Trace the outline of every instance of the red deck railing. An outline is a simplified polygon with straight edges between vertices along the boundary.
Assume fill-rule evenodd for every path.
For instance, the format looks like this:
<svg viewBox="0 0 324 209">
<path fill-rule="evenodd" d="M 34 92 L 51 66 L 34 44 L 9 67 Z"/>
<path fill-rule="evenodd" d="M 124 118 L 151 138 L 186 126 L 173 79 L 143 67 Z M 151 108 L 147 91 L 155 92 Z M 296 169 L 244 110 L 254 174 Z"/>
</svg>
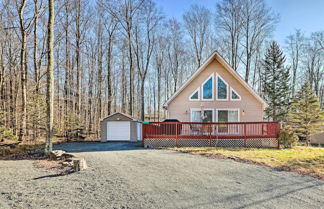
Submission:
<svg viewBox="0 0 324 209">
<path fill-rule="evenodd" d="M 176 145 L 178 145 L 178 138 L 185 139 L 210 139 L 210 144 L 213 139 L 244 139 L 244 146 L 246 146 L 246 140 L 249 139 L 276 138 L 278 138 L 279 133 L 280 129 L 280 122 L 239 122 L 217 123 L 207 123 L 185 122 L 151 122 L 148 124 L 143 124 L 142 142 L 144 147 L 144 142 L 146 138 L 155 139 L 176 139 Z"/>
</svg>

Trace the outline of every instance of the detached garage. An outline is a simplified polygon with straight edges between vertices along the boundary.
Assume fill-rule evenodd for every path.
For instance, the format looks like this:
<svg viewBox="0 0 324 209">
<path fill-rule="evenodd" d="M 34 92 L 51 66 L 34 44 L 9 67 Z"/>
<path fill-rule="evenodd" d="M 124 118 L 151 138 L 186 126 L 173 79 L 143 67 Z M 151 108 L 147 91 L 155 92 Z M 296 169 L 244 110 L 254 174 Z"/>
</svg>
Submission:
<svg viewBox="0 0 324 209">
<path fill-rule="evenodd" d="M 123 113 L 117 112 L 102 119 L 101 122 L 101 140 L 102 142 L 111 141 L 137 141 L 141 140 L 142 125 L 140 120 L 139 122 L 139 120 L 127 115 Z"/>
</svg>

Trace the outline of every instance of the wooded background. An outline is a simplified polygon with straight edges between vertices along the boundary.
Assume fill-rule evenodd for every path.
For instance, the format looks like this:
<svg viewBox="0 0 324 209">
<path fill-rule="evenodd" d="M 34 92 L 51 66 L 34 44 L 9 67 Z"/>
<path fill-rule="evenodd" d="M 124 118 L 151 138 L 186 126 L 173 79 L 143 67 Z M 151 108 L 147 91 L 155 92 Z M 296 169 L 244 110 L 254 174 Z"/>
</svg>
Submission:
<svg viewBox="0 0 324 209">
<path fill-rule="evenodd" d="M 54 43 L 54 87 L 54 131 L 56 136 L 73 137 L 80 132 L 98 134 L 100 118 L 115 112 L 120 111 L 145 120 L 160 121 L 166 117 L 162 105 L 203 62 L 216 49 L 240 75 L 262 96 L 264 79 L 263 62 L 266 49 L 272 40 L 272 35 L 280 18 L 278 14 L 265 4 L 265 0 L 222 0 L 210 9 L 194 4 L 183 15 L 182 19 L 167 18 L 153 0 L 99 0 L 95 1 L 79 0 L 55 0 Z M 46 88 L 48 3 L 44 0 L 1 0 L 0 6 L 0 103 L 1 123 L 12 131 L 12 135 L 34 140 L 44 135 L 46 128 Z M 291 96 L 295 95 L 305 81 L 309 81 L 312 89 L 320 100 L 320 105 L 324 108 L 324 31 L 315 31 L 306 37 L 301 29 L 291 32 L 282 48 L 285 56 L 285 65 L 289 67 Z"/>
</svg>

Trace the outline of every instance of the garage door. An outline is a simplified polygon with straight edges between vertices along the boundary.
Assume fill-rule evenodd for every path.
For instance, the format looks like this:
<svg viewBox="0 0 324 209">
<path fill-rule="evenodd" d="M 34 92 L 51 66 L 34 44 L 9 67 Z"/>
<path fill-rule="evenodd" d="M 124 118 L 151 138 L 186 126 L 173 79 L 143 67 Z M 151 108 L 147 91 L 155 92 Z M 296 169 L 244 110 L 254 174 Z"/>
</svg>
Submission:
<svg viewBox="0 0 324 209">
<path fill-rule="evenodd" d="M 107 123 L 107 140 L 112 141 L 126 140 L 130 140 L 130 122 L 127 121 L 119 122 L 112 121 Z"/>
</svg>

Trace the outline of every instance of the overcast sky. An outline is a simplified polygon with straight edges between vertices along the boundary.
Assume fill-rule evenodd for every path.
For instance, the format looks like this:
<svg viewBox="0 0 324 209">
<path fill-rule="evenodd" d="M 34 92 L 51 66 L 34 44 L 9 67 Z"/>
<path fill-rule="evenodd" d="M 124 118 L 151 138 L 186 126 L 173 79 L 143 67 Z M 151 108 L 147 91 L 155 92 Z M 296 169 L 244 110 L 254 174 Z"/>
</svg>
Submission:
<svg viewBox="0 0 324 209">
<path fill-rule="evenodd" d="M 295 31 L 295 29 L 300 29 L 307 35 L 312 32 L 324 30 L 324 0 L 266 0 L 267 3 L 275 12 L 280 14 L 280 21 L 278 24 L 274 33 L 274 40 L 276 40 L 280 43 L 283 44 L 286 37 Z M 180 20 L 184 11 L 185 11 L 189 8 L 191 4 L 196 4 L 203 5 L 208 8 L 214 12 L 216 3 L 222 0 L 156 0 L 158 7 L 162 7 L 164 14 L 168 17 L 174 17 Z"/>
</svg>

